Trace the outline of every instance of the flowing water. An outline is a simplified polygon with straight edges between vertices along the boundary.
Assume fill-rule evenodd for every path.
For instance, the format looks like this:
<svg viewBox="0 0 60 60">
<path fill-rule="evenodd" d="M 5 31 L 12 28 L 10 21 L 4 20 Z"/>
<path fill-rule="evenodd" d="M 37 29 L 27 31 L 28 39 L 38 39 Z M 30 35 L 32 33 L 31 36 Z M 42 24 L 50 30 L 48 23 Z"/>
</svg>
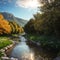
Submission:
<svg viewBox="0 0 60 60">
<path fill-rule="evenodd" d="M 43 52 L 42 52 L 42 49 L 40 49 L 38 47 L 35 47 L 35 46 L 29 45 L 26 42 L 27 40 L 23 36 L 20 36 L 20 39 L 21 41 L 15 46 L 15 48 L 12 50 L 10 57 L 14 57 L 14 58 L 17 58 L 18 60 L 52 60 L 48 55 Z M 48 56 L 48 57 L 45 56 Z M 49 57 L 49 58 L 48 57 Z"/>
</svg>

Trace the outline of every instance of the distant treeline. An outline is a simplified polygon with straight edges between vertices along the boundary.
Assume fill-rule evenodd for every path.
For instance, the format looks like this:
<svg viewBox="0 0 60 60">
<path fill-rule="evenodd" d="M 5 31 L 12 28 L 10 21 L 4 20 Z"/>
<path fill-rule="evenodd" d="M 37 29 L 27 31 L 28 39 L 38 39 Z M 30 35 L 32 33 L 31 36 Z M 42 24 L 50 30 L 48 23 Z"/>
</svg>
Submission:
<svg viewBox="0 0 60 60">
<path fill-rule="evenodd" d="M 60 0 L 41 0 L 41 2 L 43 5 L 38 9 L 41 11 L 34 15 L 34 18 L 30 19 L 30 21 L 26 24 L 24 30 L 25 28 L 25 32 L 30 33 L 44 35 L 51 35 L 52 34 L 58 36 L 60 35 Z M 40 12 L 41 12 L 41 13 L 40 14 Z"/>
<path fill-rule="evenodd" d="M 15 34 L 24 32 L 23 28 L 16 23 L 17 22 L 5 20 L 2 14 L 0 14 L 0 35 L 7 34 Z"/>
</svg>

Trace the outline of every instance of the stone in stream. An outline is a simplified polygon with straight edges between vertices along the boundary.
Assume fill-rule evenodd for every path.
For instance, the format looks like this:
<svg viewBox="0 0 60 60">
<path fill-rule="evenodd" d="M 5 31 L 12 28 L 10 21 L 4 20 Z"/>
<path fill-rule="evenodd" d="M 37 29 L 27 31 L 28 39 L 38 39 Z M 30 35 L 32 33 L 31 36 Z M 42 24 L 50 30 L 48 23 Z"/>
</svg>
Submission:
<svg viewBox="0 0 60 60">
<path fill-rule="evenodd" d="M 1 57 L 2 60 L 9 60 L 9 57 Z"/>
<path fill-rule="evenodd" d="M 38 57 L 36 56 L 37 59 L 35 60 L 44 60 L 44 58 L 39 55 Z"/>
<path fill-rule="evenodd" d="M 59 56 L 54 59 L 55 60 L 60 60 L 60 56 Z"/>
<path fill-rule="evenodd" d="M 15 58 L 11 57 L 10 60 L 17 60 L 19 59 Z"/>
<path fill-rule="evenodd" d="M 12 58 L 6 57 L 1 57 L 2 60 L 19 60 L 16 58 L 10 57 Z"/>
<path fill-rule="evenodd" d="M 39 46 L 41 45 L 39 42 L 35 43 Z"/>
</svg>

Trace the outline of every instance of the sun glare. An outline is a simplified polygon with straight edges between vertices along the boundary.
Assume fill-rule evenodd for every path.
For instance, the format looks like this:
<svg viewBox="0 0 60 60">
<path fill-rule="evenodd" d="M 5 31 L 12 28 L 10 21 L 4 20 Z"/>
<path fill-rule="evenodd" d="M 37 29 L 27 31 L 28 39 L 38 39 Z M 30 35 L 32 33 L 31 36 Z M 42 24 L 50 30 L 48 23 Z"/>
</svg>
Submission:
<svg viewBox="0 0 60 60">
<path fill-rule="evenodd" d="M 37 8 L 39 6 L 39 2 L 36 0 L 29 0 L 31 1 L 27 4 L 29 7 L 30 8 Z"/>
<path fill-rule="evenodd" d="M 39 3 L 39 0 L 17 0 L 16 5 L 17 3 L 17 6 L 25 8 L 35 9 L 40 6 L 42 5 Z"/>
</svg>

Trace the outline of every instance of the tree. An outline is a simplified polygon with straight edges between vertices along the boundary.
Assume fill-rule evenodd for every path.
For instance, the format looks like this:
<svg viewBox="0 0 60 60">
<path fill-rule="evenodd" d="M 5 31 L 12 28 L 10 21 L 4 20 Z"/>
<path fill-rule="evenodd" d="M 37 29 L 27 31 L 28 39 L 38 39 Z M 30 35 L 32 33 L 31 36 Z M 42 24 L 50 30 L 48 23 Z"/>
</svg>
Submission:
<svg viewBox="0 0 60 60">
<path fill-rule="evenodd" d="M 13 23 L 14 22 L 9 22 L 11 29 L 11 33 L 15 33 L 15 27 Z"/>
<path fill-rule="evenodd" d="M 0 13 L 0 34 L 4 34 L 2 33 L 6 34 L 10 34 L 11 32 L 11 28 L 8 21 L 4 19 L 2 15 Z"/>
<path fill-rule="evenodd" d="M 3 34 L 1 35 L 6 34 L 14 34 L 15 32 L 15 34 L 19 33 L 23 33 L 24 32 L 23 28 L 16 23 L 17 22 L 12 22 L 4 19 L 3 15 L 1 13 L 0 15 L 0 34 Z"/>
<path fill-rule="evenodd" d="M 30 19 L 30 21 L 26 24 L 24 28 L 25 32 L 30 33 L 35 33 L 34 22 L 35 22 L 34 19 Z"/>
<path fill-rule="evenodd" d="M 10 22 L 11 29 L 12 29 L 11 33 L 15 34 L 13 33 L 17 34 L 15 33 L 20 33 L 24 32 L 23 28 L 20 26 L 15 22 Z"/>
<path fill-rule="evenodd" d="M 40 8 L 41 10 L 44 14 L 42 14 L 46 17 L 42 17 L 47 21 L 47 25 L 48 23 L 50 27 L 53 27 L 49 30 L 54 29 L 54 31 L 55 35 L 59 35 L 60 31 L 59 32 L 60 28 L 60 19 L 59 21 L 60 17 L 60 0 L 50 0 L 50 3 L 49 0 L 43 0 L 41 0 L 45 2 L 45 4 L 46 5 L 44 5 Z M 46 2 L 47 1 L 47 4 Z"/>
<path fill-rule="evenodd" d="M 47 34 L 48 35 L 48 34 L 51 35 L 51 34 L 54 34 L 54 35 L 60 35 L 60 0 L 40 0 L 40 2 L 41 4 L 44 4 L 39 8 L 41 13 L 42 14 L 38 13 L 34 15 L 33 14 L 34 18 L 32 19 L 32 21 L 29 21 L 26 25 L 25 28 L 27 29 L 25 30 L 26 32 L 28 31 L 28 32 L 32 33 L 34 31 L 40 34 L 45 34 L 46 35 Z M 32 21 L 35 21 L 32 23 Z M 31 32 L 32 29 L 32 32 Z M 28 30 L 26 31 L 26 30 Z"/>
<path fill-rule="evenodd" d="M 0 20 L 3 20 L 4 18 L 2 14 L 0 14 Z"/>
</svg>

